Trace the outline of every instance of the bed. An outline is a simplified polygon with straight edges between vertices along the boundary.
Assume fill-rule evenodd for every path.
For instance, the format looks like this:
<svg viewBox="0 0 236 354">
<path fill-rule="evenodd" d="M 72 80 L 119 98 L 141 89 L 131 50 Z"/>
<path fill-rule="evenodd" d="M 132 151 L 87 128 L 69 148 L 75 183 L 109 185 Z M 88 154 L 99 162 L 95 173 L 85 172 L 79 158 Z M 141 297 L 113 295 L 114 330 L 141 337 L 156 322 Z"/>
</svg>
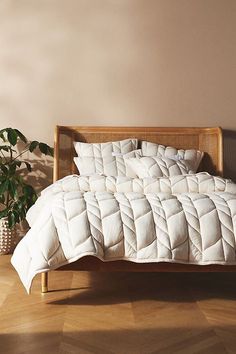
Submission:
<svg viewBox="0 0 236 354">
<path fill-rule="evenodd" d="M 145 140 L 154 143 L 161 144 L 167 146 L 173 146 L 179 149 L 196 149 L 204 152 L 204 156 L 199 166 L 198 171 L 205 171 L 214 176 L 223 176 L 223 162 L 222 131 L 220 127 L 208 128 L 188 128 L 128 127 L 92 127 L 57 126 L 55 130 L 55 135 L 54 144 L 55 148 L 53 181 L 55 182 L 64 178 L 69 175 L 78 174 L 74 159 L 76 152 L 74 148 L 73 142 L 78 141 L 86 143 L 102 143 L 112 141 L 116 141 L 131 138 L 137 138 L 139 142 Z M 213 272 L 236 271 L 236 266 L 234 262 L 230 262 L 226 265 L 208 262 L 208 264 L 187 264 L 172 262 L 152 262 L 137 263 L 127 260 L 109 260 L 109 262 L 105 262 L 98 258 L 91 255 L 87 255 L 77 260 L 61 266 L 52 268 L 59 268 L 56 270 L 105 271 L 171 272 Z M 42 293 L 48 292 L 48 271 L 42 272 Z M 13 261 L 15 267 L 17 263 Z M 219 181 L 222 183 L 223 179 Z"/>
</svg>

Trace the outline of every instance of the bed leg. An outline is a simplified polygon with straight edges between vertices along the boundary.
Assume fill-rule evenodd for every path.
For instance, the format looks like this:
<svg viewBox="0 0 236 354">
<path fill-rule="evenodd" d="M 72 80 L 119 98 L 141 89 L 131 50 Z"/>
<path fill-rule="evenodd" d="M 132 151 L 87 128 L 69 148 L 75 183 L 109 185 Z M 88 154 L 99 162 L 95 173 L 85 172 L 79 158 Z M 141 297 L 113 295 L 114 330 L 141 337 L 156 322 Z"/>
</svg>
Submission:
<svg viewBox="0 0 236 354">
<path fill-rule="evenodd" d="M 47 293 L 48 291 L 48 272 L 45 272 L 41 274 L 41 293 Z"/>
</svg>

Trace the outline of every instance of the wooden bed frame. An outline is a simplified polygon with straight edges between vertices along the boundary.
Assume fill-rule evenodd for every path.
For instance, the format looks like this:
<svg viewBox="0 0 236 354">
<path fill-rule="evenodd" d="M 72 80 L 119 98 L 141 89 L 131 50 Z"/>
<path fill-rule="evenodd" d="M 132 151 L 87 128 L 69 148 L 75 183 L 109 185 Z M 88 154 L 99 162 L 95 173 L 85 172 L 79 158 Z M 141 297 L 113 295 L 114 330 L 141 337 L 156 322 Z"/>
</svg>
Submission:
<svg viewBox="0 0 236 354">
<path fill-rule="evenodd" d="M 57 126 L 55 130 L 54 151 L 54 169 L 53 182 L 69 174 L 78 173 L 77 169 L 73 161 L 73 157 L 76 156 L 72 141 L 91 142 L 89 143 L 113 141 L 129 138 L 138 138 L 139 141 L 143 140 L 184 149 L 198 149 L 205 152 L 199 171 L 206 171 L 214 175 L 223 175 L 223 155 L 222 132 L 221 128 L 217 127 L 211 128 L 191 128 L 139 127 L 113 127 L 91 126 L 87 127 L 69 126 Z M 71 264 L 58 268 L 64 270 L 106 271 L 167 272 L 211 272 L 236 271 L 236 266 L 206 265 L 207 266 L 170 263 L 151 263 L 139 264 L 128 261 L 119 261 L 103 262 L 96 258 L 89 256 L 81 259 Z M 48 273 L 42 273 L 41 281 L 42 293 L 48 292 Z"/>
</svg>

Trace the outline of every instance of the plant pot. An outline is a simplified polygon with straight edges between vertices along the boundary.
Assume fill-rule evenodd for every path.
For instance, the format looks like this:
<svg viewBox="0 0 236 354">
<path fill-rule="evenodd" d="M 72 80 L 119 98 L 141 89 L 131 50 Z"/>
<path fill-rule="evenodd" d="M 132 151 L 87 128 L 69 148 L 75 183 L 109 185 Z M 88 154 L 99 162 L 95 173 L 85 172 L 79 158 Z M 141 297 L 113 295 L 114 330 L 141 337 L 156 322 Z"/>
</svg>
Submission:
<svg viewBox="0 0 236 354">
<path fill-rule="evenodd" d="M 6 254 L 10 253 L 15 245 L 16 238 L 17 234 L 16 231 L 16 227 L 10 228 L 12 229 L 9 228 L 8 219 L 6 218 L 1 218 L 0 221 L 0 255 Z"/>
</svg>

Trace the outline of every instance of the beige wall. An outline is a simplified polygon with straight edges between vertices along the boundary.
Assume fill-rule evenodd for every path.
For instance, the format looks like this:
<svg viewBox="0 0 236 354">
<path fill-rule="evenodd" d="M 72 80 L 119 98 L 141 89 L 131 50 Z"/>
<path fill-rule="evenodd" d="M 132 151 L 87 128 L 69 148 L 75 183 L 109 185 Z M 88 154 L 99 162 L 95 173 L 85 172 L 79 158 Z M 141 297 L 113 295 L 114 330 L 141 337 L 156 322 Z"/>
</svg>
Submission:
<svg viewBox="0 0 236 354">
<path fill-rule="evenodd" d="M 228 130 L 225 135 L 226 158 L 226 175 L 236 178 L 236 160 L 232 153 L 236 148 L 236 48 L 236 0 L 0 0 L 0 127 L 11 126 L 20 128 L 32 139 L 40 139 L 52 144 L 54 124 L 101 125 L 199 126 L 212 126 L 219 125 Z"/>
</svg>

